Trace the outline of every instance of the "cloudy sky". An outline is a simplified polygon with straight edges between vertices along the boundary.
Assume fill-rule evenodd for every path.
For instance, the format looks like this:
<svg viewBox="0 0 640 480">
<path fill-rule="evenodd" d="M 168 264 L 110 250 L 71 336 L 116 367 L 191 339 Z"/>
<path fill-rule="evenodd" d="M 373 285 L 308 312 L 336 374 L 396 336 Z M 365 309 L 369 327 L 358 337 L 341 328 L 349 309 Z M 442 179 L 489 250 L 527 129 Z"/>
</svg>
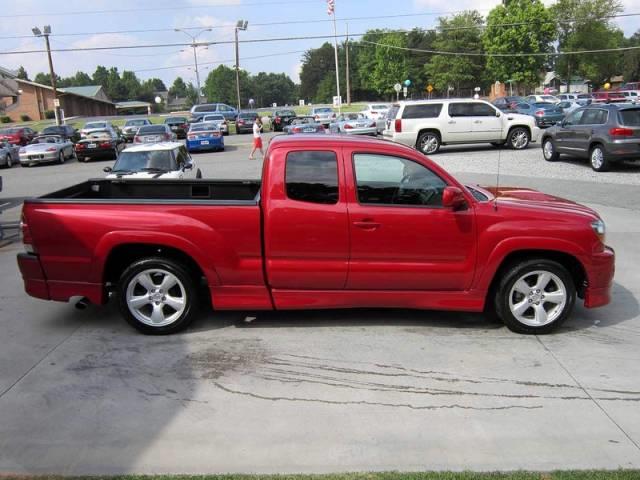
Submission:
<svg viewBox="0 0 640 480">
<path fill-rule="evenodd" d="M 51 45 L 53 49 L 184 43 L 190 41 L 188 36 L 173 29 L 187 27 L 190 34 L 198 34 L 198 27 L 214 27 L 212 31 L 203 33 L 197 38 L 202 41 L 223 42 L 233 40 L 233 26 L 239 18 L 249 20 L 249 30 L 239 33 L 242 40 L 306 36 L 332 35 L 333 27 L 326 12 L 326 0 L 91 0 L 66 0 L 62 2 L 47 0 L 22 0 L 18 2 L 4 2 L 0 15 L 0 65 L 13 70 L 23 64 L 32 79 L 38 71 L 48 71 L 46 54 L 1 55 L 9 51 L 39 50 L 43 48 L 44 39 L 32 37 L 31 27 L 49 24 L 52 29 Z M 339 33 L 344 33 L 347 22 L 339 19 L 350 18 L 348 25 L 350 33 L 362 33 L 371 28 L 433 28 L 438 17 L 473 7 L 486 15 L 500 0 L 336 0 Z M 167 47 L 81 52 L 55 52 L 53 58 L 57 75 L 68 76 L 80 70 L 92 74 L 97 64 L 135 71 L 140 78 L 160 77 L 169 85 L 177 75 L 195 83 L 192 48 L 171 45 Z M 301 51 L 320 45 L 324 40 L 295 40 L 244 44 L 240 46 L 241 66 L 251 72 L 283 72 L 298 80 Z M 233 65 L 234 53 L 233 44 L 223 43 L 198 50 L 202 82 L 210 69 L 222 63 Z M 640 17 L 629 17 L 618 22 L 628 36 L 638 28 Z M 640 0 L 623 0 L 626 13 L 640 13 Z M 378 17 L 382 18 L 355 19 L 353 17 Z"/>
</svg>

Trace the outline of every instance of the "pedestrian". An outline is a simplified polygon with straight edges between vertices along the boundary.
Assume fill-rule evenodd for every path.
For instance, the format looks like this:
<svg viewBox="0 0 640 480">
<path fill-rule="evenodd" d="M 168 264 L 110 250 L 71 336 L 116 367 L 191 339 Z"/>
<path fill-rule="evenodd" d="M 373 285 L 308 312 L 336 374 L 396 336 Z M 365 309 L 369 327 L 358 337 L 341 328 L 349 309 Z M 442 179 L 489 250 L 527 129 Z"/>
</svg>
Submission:
<svg viewBox="0 0 640 480">
<path fill-rule="evenodd" d="M 248 159 L 253 160 L 254 158 L 254 154 L 258 148 L 263 158 L 264 154 L 262 140 L 262 133 L 263 125 L 261 120 L 259 116 L 257 116 L 253 124 L 253 148 Z"/>
</svg>

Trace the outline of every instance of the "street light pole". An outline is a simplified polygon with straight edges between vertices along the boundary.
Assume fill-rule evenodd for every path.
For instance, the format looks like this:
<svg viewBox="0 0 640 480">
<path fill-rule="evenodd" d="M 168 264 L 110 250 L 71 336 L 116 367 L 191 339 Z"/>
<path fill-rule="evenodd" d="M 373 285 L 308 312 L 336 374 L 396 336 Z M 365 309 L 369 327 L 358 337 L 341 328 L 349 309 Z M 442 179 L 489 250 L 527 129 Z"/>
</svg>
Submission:
<svg viewBox="0 0 640 480">
<path fill-rule="evenodd" d="M 60 110 L 59 101 L 57 93 L 56 78 L 53 66 L 50 46 L 49 37 L 51 33 L 51 28 L 49 25 L 45 25 L 42 32 L 37 26 L 32 29 L 33 34 L 38 37 L 44 37 L 47 51 L 50 74 L 52 90 L 53 90 L 54 104 L 54 111 L 56 123 L 58 127 L 60 124 Z"/>
<path fill-rule="evenodd" d="M 197 104 L 199 104 L 201 99 L 202 94 L 199 73 L 197 57 L 197 47 L 200 46 L 196 41 L 197 37 L 205 32 L 213 31 L 211 28 L 204 29 L 199 32 L 195 35 L 193 35 L 182 29 L 176 27 L 175 31 L 184 33 L 192 39 L 191 47 L 193 48 L 194 62 L 195 72 L 196 76 L 197 90 Z"/>
<path fill-rule="evenodd" d="M 235 30 L 235 59 L 236 81 L 237 105 L 238 114 L 241 109 L 240 84 L 240 80 L 239 69 L 240 71 L 239 62 L 239 45 L 238 34 L 239 30 L 246 30 L 248 25 L 248 21 L 244 20 L 239 20 L 236 25 Z"/>
</svg>

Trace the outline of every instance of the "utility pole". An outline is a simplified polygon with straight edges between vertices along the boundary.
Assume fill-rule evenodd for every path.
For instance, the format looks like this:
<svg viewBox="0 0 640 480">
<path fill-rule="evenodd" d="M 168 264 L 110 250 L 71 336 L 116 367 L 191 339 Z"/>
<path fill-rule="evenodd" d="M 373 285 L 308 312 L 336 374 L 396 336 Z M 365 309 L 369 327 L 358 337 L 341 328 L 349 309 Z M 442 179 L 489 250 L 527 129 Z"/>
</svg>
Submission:
<svg viewBox="0 0 640 480">
<path fill-rule="evenodd" d="M 239 72 L 240 68 L 239 63 L 239 45 L 238 34 L 239 30 L 245 31 L 248 25 L 248 21 L 244 20 L 238 20 L 235 29 L 235 59 L 236 81 L 237 105 L 238 114 L 240 112 L 241 108 L 240 83 L 240 77 Z"/>
<path fill-rule="evenodd" d="M 193 50 L 194 60 L 194 64 L 196 77 L 197 89 L 197 104 L 199 104 L 201 100 L 202 93 L 199 74 L 197 57 L 197 53 L 196 51 L 198 46 L 202 46 L 196 42 L 197 37 L 203 33 L 212 31 L 212 28 L 207 28 L 200 31 L 195 35 L 193 35 L 186 31 L 177 27 L 174 31 L 184 33 L 192 39 L 192 43 L 191 46 Z"/>
<path fill-rule="evenodd" d="M 56 78 L 53 66 L 50 46 L 49 37 L 51 33 L 51 28 L 49 25 L 45 25 L 42 32 L 37 26 L 32 29 L 33 34 L 38 37 L 44 37 L 47 51 L 51 82 L 53 93 L 54 113 L 55 115 L 56 125 L 59 126 L 61 122 L 60 105 L 57 93 Z"/>
<path fill-rule="evenodd" d="M 347 105 L 351 105 L 350 82 L 350 78 L 349 55 L 349 43 L 348 22 L 346 25 L 346 41 L 345 45 L 346 57 L 346 95 Z"/>
</svg>

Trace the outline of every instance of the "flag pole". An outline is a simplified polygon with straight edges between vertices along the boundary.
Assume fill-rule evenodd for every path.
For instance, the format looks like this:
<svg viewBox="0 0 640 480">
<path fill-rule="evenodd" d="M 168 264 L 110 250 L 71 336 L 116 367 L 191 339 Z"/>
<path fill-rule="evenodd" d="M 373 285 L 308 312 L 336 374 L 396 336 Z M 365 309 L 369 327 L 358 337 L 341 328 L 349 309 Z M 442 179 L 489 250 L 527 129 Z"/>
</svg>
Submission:
<svg viewBox="0 0 640 480">
<path fill-rule="evenodd" d="M 328 13 L 333 16 L 334 38 L 335 61 L 336 79 L 336 89 L 338 98 L 340 101 L 340 93 L 339 70 L 338 48 L 337 31 L 336 19 L 335 8 L 335 0 L 328 0 L 329 8 Z M 341 100 L 338 106 L 339 114 L 341 114 Z"/>
</svg>

